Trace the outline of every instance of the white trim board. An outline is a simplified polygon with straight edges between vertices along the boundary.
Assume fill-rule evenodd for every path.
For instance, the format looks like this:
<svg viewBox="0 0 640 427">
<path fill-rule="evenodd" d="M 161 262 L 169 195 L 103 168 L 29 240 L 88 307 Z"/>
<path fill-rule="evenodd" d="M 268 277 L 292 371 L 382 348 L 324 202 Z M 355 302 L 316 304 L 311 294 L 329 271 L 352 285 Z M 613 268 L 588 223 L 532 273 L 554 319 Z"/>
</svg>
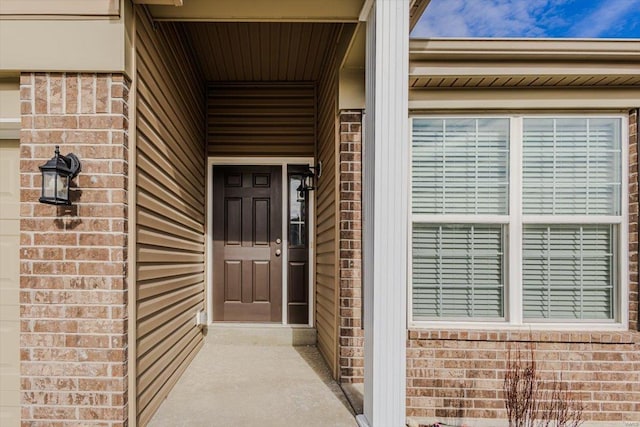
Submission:
<svg viewBox="0 0 640 427">
<path fill-rule="evenodd" d="M 21 119 L 17 118 L 0 118 L 0 139 L 19 139 L 20 135 L 21 125 Z"/>
</svg>

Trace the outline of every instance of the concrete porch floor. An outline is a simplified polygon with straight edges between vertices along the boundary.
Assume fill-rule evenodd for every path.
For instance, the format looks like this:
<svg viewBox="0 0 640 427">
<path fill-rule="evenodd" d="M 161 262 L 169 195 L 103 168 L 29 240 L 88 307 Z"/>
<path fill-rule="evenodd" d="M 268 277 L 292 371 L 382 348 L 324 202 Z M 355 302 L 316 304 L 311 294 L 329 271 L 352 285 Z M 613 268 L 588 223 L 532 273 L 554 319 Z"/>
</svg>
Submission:
<svg viewBox="0 0 640 427">
<path fill-rule="evenodd" d="M 302 346 L 236 343 L 217 340 L 210 334 L 206 339 L 204 346 L 149 423 L 149 427 L 218 427 L 254 426 L 265 427 L 314 427 L 357 427 L 352 408 L 337 383 L 331 379 L 330 372 L 315 346 Z"/>
</svg>

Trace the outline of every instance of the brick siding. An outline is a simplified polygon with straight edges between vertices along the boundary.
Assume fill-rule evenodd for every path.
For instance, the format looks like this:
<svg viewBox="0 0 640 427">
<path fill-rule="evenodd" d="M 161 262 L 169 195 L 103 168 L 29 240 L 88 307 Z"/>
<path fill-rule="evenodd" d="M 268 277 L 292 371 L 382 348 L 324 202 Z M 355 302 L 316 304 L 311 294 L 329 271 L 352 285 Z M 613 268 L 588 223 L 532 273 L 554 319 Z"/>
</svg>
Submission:
<svg viewBox="0 0 640 427">
<path fill-rule="evenodd" d="M 23 425 L 124 426 L 127 422 L 127 298 L 126 294 L 127 200 L 127 109 L 128 81 L 119 74 L 90 74 L 31 73 L 21 75 L 21 338 Z M 630 114 L 629 232 L 630 270 L 629 332 L 617 333 L 532 332 L 425 330 L 408 330 L 407 369 L 407 416 L 436 419 L 444 417 L 485 418 L 505 418 L 502 385 L 508 348 L 534 346 L 540 370 L 548 377 L 561 371 L 573 390 L 579 392 L 585 404 L 585 419 L 600 421 L 640 421 L 640 335 L 638 331 L 638 254 L 637 115 Z M 355 383 L 363 381 L 363 332 L 361 328 L 361 165 L 362 111 L 343 111 L 340 116 L 340 230 L 340 380 Z M 83 163 L 72 208 L 48 206 L 37 202 L 40 192 L 39 166 L 51 157 L 57 143 L 62 153 L 75 152 Z"/>
<path fill-rule="evenodd" d="M 584 404 L 584 419 L 596 421 L 640 421 L 640 347 L 638 343 L 638 333 L 631 332 L 617 333 L 574 333 L 474 331 L 423 331 L 411 330 L 409 334 L 409 342 L 407 352 L 407 416 L 443 421 L 447 418 L 506 418 L 502 391 L 508 348 L 526 350 L 533 343 L 538 369 L 547 380 L 560 373 L 572 391 L 578 393 Z"/>
<path fill-rule="evenodd" d="M 638 217 L 639 213 L 638 194 L 638 132 L 640 117 L 638 117 L 637 110 L 632 110 L 629 115 L 629 274 L 630 272 L 629 283 L 630 292 L 629 299 L 629 324 L 630 330 L 638 330 L 640 325 L 638 323 L 639 295 L 638 282 Z"/>
<path fill-rule="evenodd" d="M 127 104 L 129 83 L 121 74 L 98 74 L 28 73 L 21 76 L 20 85 L 22 124 L 20 154 L 21 158 L 21 275 L 20 282 L 22 426 L 122 426 L 126 424 L 127 408 L 127 296 L 126 288 L 127 246 Z M 54 145 L 60 145 L 61 154 L 75 153 L 81 161 L 82 171 L 74 181 L 78 188 L 72 191 L 73 207 L 58 207 L 39 203 L 41 179 L 38 167 L 54 155 Z"/>
<path fill-rule="evenodd" d="M 339 203 L 340 213 L 340 232 L 339 276 L 340 284 L 339 317 L 340 325 L 339 350 L 340 380 L 344 383 L 362 383 L 364 378 L 364 350 L 363 346 L 364 334 L 361 328 L 361 288 L 362 254 L 361 237 L 362 223 L 361 182 L 361 158 L 362 112 L 358 111 L 343 111 L 340 115 L 340 151 L 339 155 L 340 185 Z"/>
</svg>

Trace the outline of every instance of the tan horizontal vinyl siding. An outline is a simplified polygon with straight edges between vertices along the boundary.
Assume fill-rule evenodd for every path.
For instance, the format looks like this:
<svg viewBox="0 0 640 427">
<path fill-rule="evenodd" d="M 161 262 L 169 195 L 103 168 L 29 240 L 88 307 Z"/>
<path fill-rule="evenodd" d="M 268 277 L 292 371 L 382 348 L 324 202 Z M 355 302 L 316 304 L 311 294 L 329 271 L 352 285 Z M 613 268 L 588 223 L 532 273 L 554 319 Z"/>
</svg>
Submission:
<svg viewBox="0 0 640 427">
<path fill-rule="evenodd" d="M 195 63 L 183 32 L 175 23 L 161 23 L 154 29 L 145 8 L 138 7 L 137 37 L 136 174 L 137 191 L 136 198 L 136 275 L 137 413 L 139 425 L 145 426 L 203 343 L 202 331 L 195 325 L 195 313 L 204 308 L 204 223 L 205 219 L 204 80 Z"/>
<path fill-rule="evenodd" d="M 337 106 L 338 84 L 338 66 L 334 47 L 330 53 L 326 62 L 327 65 L 320 79 L 318 89 L 318 160 L 322 162 L 322 175 L 318 180 L 318 188 L 316 192 L 316 280 L 315 306 L 318 348 L 330 367 L 334 378 L 338 378 L 338 277 L 337 273 L 338 263 L 338 232 L 337 173 L 337 129 L 338 113 Z"/>
<path fill-rule="evenodd" d="M 313 85 L 308 83 L 296 83 L 264 84 L 258 83 L 236 84 L 212 84 L 208 85 L 207 108 L 207 139 L 209 156 L 313 156 L 315 145 L 315 90 Z"/>
</svg>

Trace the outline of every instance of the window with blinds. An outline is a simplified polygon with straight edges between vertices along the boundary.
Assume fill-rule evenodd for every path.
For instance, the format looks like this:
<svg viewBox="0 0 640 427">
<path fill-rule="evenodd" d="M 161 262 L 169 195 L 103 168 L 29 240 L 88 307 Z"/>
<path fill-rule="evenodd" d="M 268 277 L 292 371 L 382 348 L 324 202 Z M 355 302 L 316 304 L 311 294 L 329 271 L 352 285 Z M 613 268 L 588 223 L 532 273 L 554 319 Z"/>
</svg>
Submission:
<svg viewBox="0 0 640 427">
<path fill-rule="evenodd" d="M 414 215 L 413 240 L 413 315 L 415 319 L 445 318 L 500 319 L 504 317 L 504 258 L 503 244 L 505 227 L 502 223 L 476 224 L 477 215 L 505 216 L 509 210 L 509 118 L 452 118 L 448 119 L 413 119 L 412 180 L 412 211 Z M 444 219 L 450 214 L 467 215 L 467 222 L 455 224 L 426 224 L 424 215 Z"/>
<path fill-rule="evenodd" d="M 414 318 L 452 317 L 457 318 L 503 318 L 503 311 L 504 278 L 503 273 L 503 231 L 501 226 L 460 224 L 452 225 L 434 225 L 416 224 L 413 228 L 413 284 Z"/>
<path fill-rule="evenodd" d="M 619 215 L 620 211 L 621 157 L 620 119 L 561 118 L 525 118 L 523 137 L 523 214 L 578 215 Z"/>
<path fill-rule="evenodd" d="M 523 273 L 524 317 L 532 319 L 611 319 L 613 315 L 614 267 L 613 240 L 614 232 L 611 225 L 524 225 Z"/>
<path fill-rule="evenodd" d="M 507 214 L 508 208 L 509 170 L 508 166 L 509 150 L 509 119 L 416 119 L 413 123 L 413 181 L 412 192 L 414 213 L 433 214 Z"/>
<path fill-rule="evenodd" d="M 412 118 L 412 256 L 411 320 L 415 321 L 444 320 L 475 320 L 508 322 L 515 324 L 546 322 L 610 322 L 622 319 L 621 291 L 626 285 L 621 279 L 627 272 L 626 240 L 627 214 L 622 202 L 626 199 L 625 141 L 623 117 L 592 115 L 588 116 L 439 117 Z"/>
</svg>

